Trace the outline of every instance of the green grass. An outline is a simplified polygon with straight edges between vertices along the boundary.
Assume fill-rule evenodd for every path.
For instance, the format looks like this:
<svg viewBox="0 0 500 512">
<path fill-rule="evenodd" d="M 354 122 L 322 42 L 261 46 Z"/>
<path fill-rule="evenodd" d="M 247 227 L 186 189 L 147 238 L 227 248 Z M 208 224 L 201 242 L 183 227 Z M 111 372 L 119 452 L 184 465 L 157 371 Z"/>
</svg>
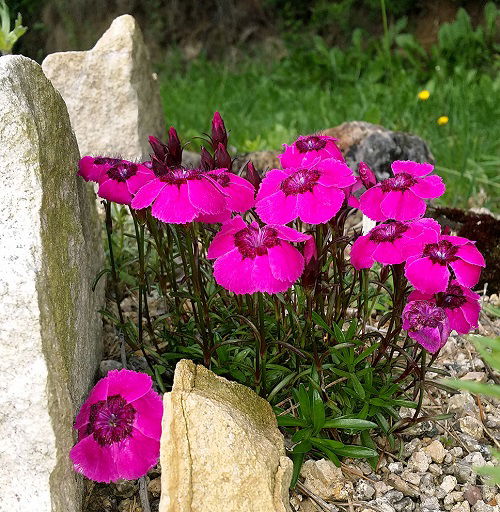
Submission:
<svg viewBox="0 0 500 512">
<path fill-rule="evenodd" d="M 484 189 L 487 195 L 485 205 L 495 211 L 499 206 L 500 179 L 499 128 L 500 110 L 500 78 L 488 70 L 480 71 L 455 64 L 452 70 L 446 63 L 431 66 L 413 58 L 402 58 L 397 55 L 387 58 L 380 50 L 364 52 L 359 44 L 346 51 L 326 48 L 317 38 L 311 52 L 293 51 L 284 59 L 273 61 L 268 59 L 248 58 L 235 65 L 198 59 L 183 68 L 172 60 L 162 72 L 161 88 L 167 124 L 176 126 L 184 141 L 209 130 L 210 118 L 215 110 L 220 111 L 231 134 L 230 141 L 239 153 L 258 150 L 279 149 L 282 143 L 290 143 L 296 136 L 332 127 L 349 120 L 363 120 L 380 124 L 390 129 L 410 132 L 420 136 L 428 142 L 435 157 L 437 169 L 447 182 L 447 191 L 441 202 L 448 205 L 466 207 L 469 198 Z M 421 89 L 430 89 L 431 95 L 427 101 L 418 100 L 417 95 Z M 450 118 L 447 125 L 439 126 L 436 119 L 444 114 Z"/>
</svg>

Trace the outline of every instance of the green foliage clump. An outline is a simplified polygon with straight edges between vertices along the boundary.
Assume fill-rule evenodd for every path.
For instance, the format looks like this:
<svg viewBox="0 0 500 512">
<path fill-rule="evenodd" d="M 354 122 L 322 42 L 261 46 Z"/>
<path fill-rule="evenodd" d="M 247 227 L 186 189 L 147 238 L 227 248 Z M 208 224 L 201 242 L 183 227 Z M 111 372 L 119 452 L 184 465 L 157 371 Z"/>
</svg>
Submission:
<svg viewBox="0 0 500 512">
<path fill-rule="evenodd" d="M 14 26 L 11 31 L 10 12 L 5 0 L 0 0 L 0 18 L 1 22 L 0 29 L 0 52 L 4 55 L 11 53 L 14 44 L 24 35 L 28 28 L 22 25 L 22 17 L 20 13 L 18 13 Z"/>
</svg>

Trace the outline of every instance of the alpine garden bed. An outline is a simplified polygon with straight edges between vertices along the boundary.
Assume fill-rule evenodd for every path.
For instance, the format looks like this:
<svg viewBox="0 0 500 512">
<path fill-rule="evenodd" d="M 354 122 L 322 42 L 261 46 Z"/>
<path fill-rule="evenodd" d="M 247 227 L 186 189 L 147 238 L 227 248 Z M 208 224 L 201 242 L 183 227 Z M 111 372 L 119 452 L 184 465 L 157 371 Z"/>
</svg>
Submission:
<svg viewBox="0 0 500 512">
<path fill-rule="evenodd" d="M 151 159 L 140 164 L 103 156 L 82 158 L 79 173 L 85 180 L 99 183 L 98 195 L 104 200 L 109 265 L 98 277 L 108 274 L 110 299 L 105 315 L 113 345 L 110 354 L 136 370 L 126 352 L 144 364 L 142 371 L 114 370 L 94 388 L 75 421 L 80 438 L 70 454 L 77 470 L 91 480 L 103 483 L 139 479 L 144 501 L 146 483 L 144 475 L 157 465 L 162 408 L 158 394 L 170 389 L 175 362 L 186 357 L 202 364 L 218 374 L 252 388 L 273 406 L 295 468 L 292 480 L 296 510 L 308 504 L 332 511 L 325 498 L 304 490 L 309 478 L 303 461 L 325 459 L 331 467 L 350 468 L 355 480 L 379 482 L 384 468 L 405 481 L 395 463 L 404 464 L 405 442 L 423 425 L 452 418 L 439 402 L 454 392 L 438 379 L 457 373 L 442 362 L 452 330 L 463 336 L 479 327 L 480 296 L 473 291 L 485 262 L 473 241 L 453 234 L 425 215 L 428 201 L 444 195 L 446 186 L 428 162 L 393 161 L 391 178 L 379 182 L 364 162 L 354 173 L 347 165 L 333 138 L 319 134 L 299 137 L 279 155 L 281 168 L 259 173 L 250 161 L 237 170 L 228 151 L 228 135 L 219 113 L 214 114 L 210 134 L 202 135 L 201 164 L 197 169 L 182 167 L 183 145 L 172 127 L 166 144 L 151 136 Z M 497 306 L 489 305 L 488 333 L 495 333 Z M 434 459 L 424 451 L 434 434 L 418 446 L 429 459 L 424 475 Z M 363 229 L 349 221 L 360 210 L 363 215 Z M 373 497 L 358 494 L 357 506 Z M 464 342 L 452 337 L 451 347 Z M 385 502 L 373 503 L 372 508 L 383 507 Z M 376 490 L 375 500 L 386 493 Z M 130 500 L 120 510 L 137 502 Z"/>
</svg>

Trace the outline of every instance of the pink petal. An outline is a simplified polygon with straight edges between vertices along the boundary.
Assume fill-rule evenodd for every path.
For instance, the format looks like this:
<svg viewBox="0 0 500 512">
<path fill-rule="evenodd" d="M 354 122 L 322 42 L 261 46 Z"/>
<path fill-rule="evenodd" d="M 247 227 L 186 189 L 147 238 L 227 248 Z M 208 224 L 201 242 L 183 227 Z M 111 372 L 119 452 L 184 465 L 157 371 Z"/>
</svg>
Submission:
<svg viewBox="0 0 500 512">
<path fill-rule="evenodd" d="M 297 207 L 298 197 L 297 195 L 286 196 L 281 190 L 278 190 L 269 196 L 262 197 L 256 204 L 256 212 L 263 222 L 270 224 L 286 224 L 298 217 Z"/>
<path fill-rule="evenodd" d="M 230 210 L 226 210 L 221 213 L 217 214 L 209 215 L 211 214 L 205 214 L 201 213 L 197 215 L 194 221 L 202 223 L 212 224 L 213 223 L 222 223 L 226 222 L 231 219 L 231 214 Z"/>
<path fill-rule="evenodd" d="M 389 191 L 385 196 L 381 203 L 380 208 L 386 218 L 388 218 L 402 221 L 411 220 L 420 217 L 425 213 L 426 207 L 425 201 L 424 201 L 416 196 L 409 190 L 404 192 L 396 191 Z M 375 187 L 369 190 L 369 191 L 374 189 Z"/>
<path fill-rule="evenodd" d="M 365 268 L 369 268 L 373 265 L 374 261 L 373 254 L 377 246 L 375 243 L 370 240 L 368 236 L 361 236 L 355 240 L 351 249 L 350 257 L 352 265 L 358 270 Z"/>
<path fill-rule="evenodd" d="M 355 185 L 357 180 L 352 171 L 344 162 L 339 160 L 329 158 L 331 159 L 326 159 L 316 164 L 315 169 L 322 171 L 321 175 L 318 182 L 326 186 L 334 186 L 340 188 L 349 187 L 347 186 Z"/>
<path fill-rule="evenodd" d="M 119 479 L 134 480 L 143 476 L 158 462 L 159 456 L 160 444 L 159 440 L 153 439 L 144 435 L 136 429 L 133 429 L 131 437 L 112 445 L 113 455 Z"/>
<path fill-rule="evenodd" d="M 430 199 L 439 197 L 444 194 L 446 188 L 442 178 L 436 175 L 432 175 L 420 179 L 416 184 L 410 187 L 410 190 L 417 196 L 423 199 Z"/>
<path fill-rule="evenodd" d="M 82 474 L 88 478 L 95 481 L 108 483 L 117 480 L 121 477 L 117 469 L 116 463 L 113 456 L 114 452 L 112 445 L 100 446 L 91 434 L 78 442 L 70 451 L 70 457 L 73 462 L 75 471 Z"/>
<path fill-rule="evenodd" d="M 471 288 L 476 285 L 479 280 L 481 270 L 481 266 L 474 265 L 462 260 L 457 260 L 450 263 L 450 265 L 454 271 L 457 281 L 462 285 Z"/>
<path fill-rule="evenodd" d="M 290 172 L 286 172 L 282 170 L 274 169 L 267 172 L 264 177 L 260 185 L 259 190 L 257 194 L 256 200 L 258 201 L 263 198 L 268 196 L 280 189 L 280 186 L 283 180 L 287 178 L 293 171 L 294 173 L 296 169 L 290 169 Z"/>
<path fill-rule="evenodd" d="M 95 165 L 94 161 L 96 157 L 88 156 L 84 156 L 79 162 L 79 167 L 78 174 L 86 181 L 91 181 L 98 182 L 102 175 L 111 165 Z"/>
<path fill-rule="evenodd" d="M 456 254 L 456 256 L 460 258 L 468 263 L 479 266 L 484 267 L 486 266 L 485 261 L 483 256 L 477 248 L 476 246 L 471 243 L 461 246 Z"/>
<path fill-rule="evenodd" d="M 420 176 L 425 176 L 429 174 L 433 171 L 434 167 L 431 163 L 419 163 L 412 161 L 406 160 L 408 161 L 394 161 L 391 165 L 394 174 L 403 173 L 407 173 L 413 176 L 419 177 Z"/>
<path fill-rule="evenodd" d="M 418 331 L 408 333 L 410 337 L 414 339 L 429 352 L 433 354 L 440 350 L 445 345 L 450 333 L 449 325 L 440 325 L 434 328 L 425 327 Z"/>
<path fill-rule="evenodd" d="M 462 305 L 461 309 L 464 316 L 468 323 L 469 323 L 470 329 L 474 329 L 478 327 L 479 316 L 481 309 L 480 303 L 476 300 L 469 302 L 469 301 Z"/>
<path fill-rule="evenodd" d="M 317 184 L 314 188 L 312 192 L 307 192 L 298 195 L 297 210 L 299 217 L 302 221 L 311 224 L 318 224 L 327 222 L 334 217 L 341 207 L 345 198 L 344 192 L 334 187 L 327 188 Z"/>
<path fill-rule="evenodd" d="M 277 246 L 268 249 L 269 266 L 273 277 L 281 281 L 286 281 L 293 282 L 297 280 L 303 272 L 304 266 L 304 259 L 301 253 L 297 249 L 286 242 L 281 242 L 281 244 Z"/>
<path fill-rule="evenodd" d="M 270 294 L 283 292 L 290 288 L 294 281 L 283 281 L 275 278 L 271 271 L 269 258 L 268 255 L 263 255 L 255 257 L 252 273 L 252 281 L 254 284 L 254 290 L 257 291 L 270 293 Z"/>
<path fill-rule="evenodd" d="M 238 216 L 223 224 L 221 229 L 216 235 L 212 241 L 208 249 L 207 256 L 208 259 L 212 259 L 220 257 L 235 248 L 234 241 L 234 234 L 239 231 L 245 228 L 246 224 L 240 216 Z"/>
<path fill-rule="evenodd" d="M 138 165 L 138 172 L 127 180 L 127 184 L 130 192 L 133 194 L 148 183 L 156 179 L 156 177 L 153 171 L 143 165 Z"/>
<path fill-rule="evenodd" d="M 189 200 L 195 209 L 207 214 L 217 214 L 222 212 L 227 209 L 227 204 L 224 195 L 211 183 L 208 180 L 203 179 L 199 180 L 189 180 L 187 184 L 188 194 Z"/>
<path fill-rule="evenodd" d="M 292 228 L 287 226 L 275 225 L 268 225 L 276 230 L 280 239 L 295 242 L 301 242 L 308 241 L 312 236 L 300 232 Z"/>
<path fill-rule="evenodd" d="M 188 186 L 185 184 L 179 186 L 175 185 L 168 185 L 163 189 L 154 202 L 151 212 L 154 217 L 166 223 L 179 224 L 184 224 L 190 222 L 195 219 L 199 212 L 191 203 L 188 196 Z"/>
<path fill-rule="evenodd" d="M 454 245 L 460 246 L 468 244 L 473 244 L 474 242 L 466 238 L 457 236 L 449 235 L 441 235 L 441 239 L 447 240 L 448 241 Z"/>
<path fill-rule="evenodd" d="M 131 203 L 132 208 L 137 209 L 142 209 L 150 206 L 162 190 L 164 188 L 168 186 L 163 181 L 162 183 L 159 179 L 155 179 L 142 187 L 136 194 Z"/>
<path fill-rule="evenodd" d="M 255 289 L 255 285 L 252 280 L 252 275 L 254 264 L 254 260 L 249 258 L 243 258 L 239 250 L 236 248 L 217 259 L 214 264 L 214 275 L 215 279 L 219 285 L 236 294 L 245 294 L 254 293 Z"/>
<path fill-rule="evenodd" d="M 98 196 L 100 197 L 119 204 L 131 204 L 132 196 L 128 189 L 126 182 L 120 182 L 110 179 L 109 179 L 102 182 L 99 187 L 98 192 Z"/>
<path fill-rule="evenodd" d="M 385 265 L 402 263 L 407 259 L 403 251 L 407 247 L 404 240 L 399 239 L 394 241 L 393 243 L 389 242 L 385 242 L 379 243 L 373 253 L 373 257 L 376 261 Z"/>
<path fill-rule="evenodd" d="M 229 193 L 229 197 L 227 199 L 227 204 L 231 211 L 240 212 L 245 212 L 254 206 L 255 200 L 254 198 L 255 190 L 252 184 L 246 180 L 234 174 L 230 173 L 230 183 L 227 189 Z"/>
<path fill-rule="evenodd" d="M 410 282 L 416 289 L 426 293 L 435 293 L 446 290 L 450 274 L 448 268 L 439 264 L 435 264 L 428 258 L 422 258 L 407 262 L 405 269 L 405 275 Z"/>
<path fill-rule="evenodd" d="M 449 320 L 450 328 L 458 333 L 463 334 L 467 334 L 471 331 L 471 326 L 465 317 L 461 308 L 451 309 L 447 308 L 445 311 Z"/>
<path fill-rule="evenodd" d="M 383 221 L 389 219 L 382 211 L 380 207 L 382 201 L 384 197 L 384 193 L 382 191 L 380 186 L 374 186 L 366 191 L 360 196 L 359 203 L 359 207 L 363 214 L 373 220 L 378 221 Z"/>
<path fill-rule="evenodd" d="M 152 388 L 152 380 L 150 376 L 144 373 L 134 371 L 125 369 L 120 370 L 113 370 L 109 372 L 107 377 L 108 381 L 108 396 L 119 395 L 125 399 L 129 403 L 133 402 L 146 394 Z"/>
<path fill-rule="evenodd" d="M 142 434 L 155 440 L 159 440 L 161 435 L 161 424 L 163 409 L 162 399 L 160 395 L 151 389 L 148 393 L 133 402 L 133 406 L 136 411 L 136 415 L 134 423 L 134 427 L 138 429 Z"/>
<path fill-rule="evenodd" d="M 424 293 L 418 290 L 414 290 L 409 294 L 408 298 L 408 302 L 420 300 L 426 300 L 430 302 L 435 303 L 434 299 L 434 295 L 429 293 Z"/>
</svg>

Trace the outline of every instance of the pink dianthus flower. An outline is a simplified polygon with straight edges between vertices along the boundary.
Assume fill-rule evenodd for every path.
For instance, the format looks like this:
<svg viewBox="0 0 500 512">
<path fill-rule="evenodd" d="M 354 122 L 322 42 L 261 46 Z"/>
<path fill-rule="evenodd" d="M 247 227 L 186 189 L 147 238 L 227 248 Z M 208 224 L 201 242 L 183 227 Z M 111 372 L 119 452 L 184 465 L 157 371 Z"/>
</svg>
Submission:
<svg viewBox="0 0 500 512">
<path fill-rule="evenodd" d="M 413 291 L 409 296 L 408 300 L 425 300 L 438 306 L 444 309 L 449 321 L 450 328 L 461 334 L 467 334 L 472 330 L 478 327 L 479 314 L 481 308 L 479 302 L 480 296 L 472 291 L 468 288 L 461 285 L 456 280 L 452 280 L 445 291 L 434 295 L 417 291 Z"/>
<path fill-rule="evenodd" d="M 434 241 L 440 230 L 439 224 L 433 219 L 426 218 L 407 222 L 396 221 L 378 225 L 371 229 L 367 234 L 356 239 L 351 250 L 351 262 L 356 269 L 370 268 L 375 261 L 385 265 L 402 263 L 411 256 L 421 253 L 424 245 Z"/>
<path fill-rule="evenodd" d="M 207 258 L 216 260 L 214 264 L 214 278 L 220 285 L 236 294 L 250 294 L 256 292 L 278 293 L 287 290 L 301 276 L 305 264 L 303 255 L 293 246 L 288 242 L 306 242 L 311 239 L 310 235 L 303 234 L 289 227 L 278 225 L 267 225 L 260 227 L 256 221 L 247 225 L 239 215 L 223 225 L 221 230 L 214 238 L 208 250 Z"/>
<path fill-rule="evenodd" d="M 405 268 L 405 274 L 409 282 L 419 291 L 432 294 L 446 291 L 450 277 L 450 267 L 454 273 L 458 282 L 463 286 L 471 288 L 478 282 L 480 276 L 481 268 L 485 266 L 485 260 L 472 241 L 462 237 L 446 235 L 440 235 L 431 243 L 427 243 L 420 254 L 408 258 Z"/>
<path fill-rule="evenodd" d="M 387 179 L 368 189 L 361 195 L 359 207 L 364 214 L 375 221 L 384 221 L 390 219 L 404 221 L 421 217 L 425 213 L 426 207 L 425 200 L 440 197 L 445 191 L 445 186 L 441 178 L 436 175 L 429 176 L 434 167 L 428 163 L 418 163 L 411 161 L 394 161 L 391 166 L 395 176 Z"/>
<path fill-rule="evenodd" d="M 310 135 L 308 136 L 301 136 L 291 145 L 283 144 L 284 150 L 278 157 L 283 168 L 297 168 L 308 167 L 318 161 L 321 160 L 333 158 L 343 162 L 344 160 L 342 153 L 335 143 L 336 139 L 330 136 L 318 135 Z"/>
<path fill-rule="evenodd" d="M 146 474 L 158 461 L 161 431 L 161 422 L 163 409 L 161 397 L 152 388 L 152 379 L 146 374 L 123 369 L 109 372 L 108 376 L 100 380 L 91 391 L 87 400 L 81 408 L 76 418 L 74 428 L 78 430 L 78 443 L 72 448 L 70 455 L 76 471 L 93 480 L 107 483 L 121 479 L 134 480 Z"/>
<path fill-rule="evenodd" d="M 344 201 L 345 195 L 343 189 L 356 183 L 356 179 L 346 163 L 330 158 L 315 163 L 307 167 L 296 168 L 274 169 L 268 172 L 262 182 L 256 200 L 256 212 L 264 222 L 272 224 L 286 224 L 297 218 L 309 224 L 318 224 L 328 222 L 338 212 Z"/>
<path fill-rule="evenodd" d="M 448 318 L 443 309 L 430 302 L 423 300 L 417 300 L 408 302 L 403 311 L 403 328 L 408 331 L 408 335 L 422 346 L 429 352 L 434 354 L 445 345 L 451 331 Z"/>
<path fill-rule="evenodd" d="M 111 201 L 121 204 L 130 204 L 133 196 L 137 189 L 148 181 L 150 172 L 145 165 L 114 158 L 85 156 L 80 160 L 78 174 L 83 177 L 86 181 L 96 181 L 99 185 L 98 196 Z"/>
<path fill-rule="evenodd" d="M 152 205 L 151 214 L 163 222 L 175 224 L 184 224 L 192 221 L 209 222 L 221 222 L 230 218 L 231 211 L 243 212 L 252 207 L 254 202 L 254 187 L 244 179 L 224 169 L 218 169 L 211 171 L 206 171 L 199 169 L 187 169 L 183 167 L 170 168 L 153 159 L 153 169 L 149 171 L 149 182 L 138 190 L 131 204 L 133 209 L 142 209 Z"/>
</svg>

